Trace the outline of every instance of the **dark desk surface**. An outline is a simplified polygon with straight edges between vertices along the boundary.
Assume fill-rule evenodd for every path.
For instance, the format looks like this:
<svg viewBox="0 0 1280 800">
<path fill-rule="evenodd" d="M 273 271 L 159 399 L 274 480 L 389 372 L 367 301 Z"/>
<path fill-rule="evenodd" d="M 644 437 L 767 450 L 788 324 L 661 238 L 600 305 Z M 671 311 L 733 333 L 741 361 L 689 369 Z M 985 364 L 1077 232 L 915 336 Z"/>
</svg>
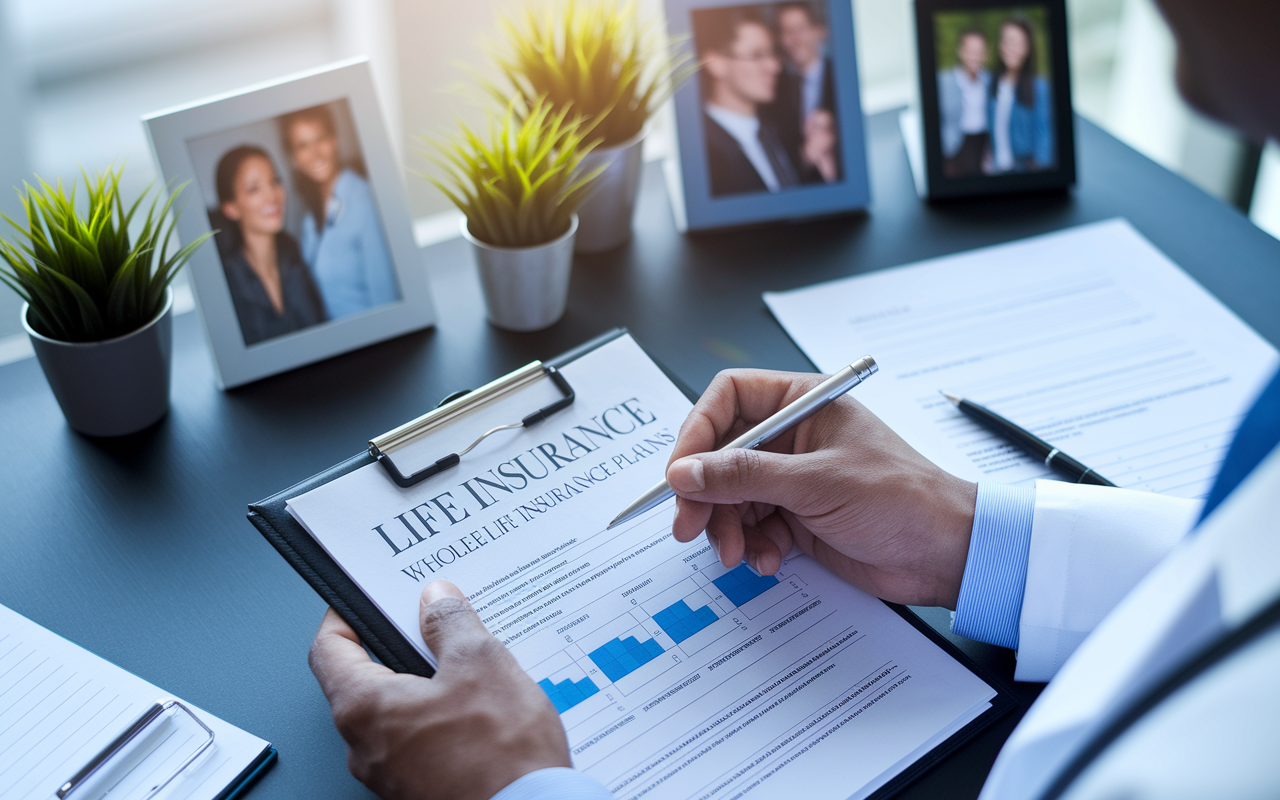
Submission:
<svg viewBox="0 0 1280 800">
<path fill-rule="evenodd" d="M 0 369 L 0 602 L 166 689 L 277 744 L 281 761 L 252 793 L 252 799 L 367 795 L 346 770 L 344 746 L 332 726 L 327 705 L 306 665 L 306 651 L 324 610 L 322 602 L 245 520 L 246 506 L 361 450 L 368 438 L 420 413 L 449 391 L 474 386 L 538 357 L 551 356 L 613 326 L 624 325 L 691 386 L 700 389 L 721 369 L 742 365 L 809 371 L 812 367 L 766 311 L 760 292 L 795 287 L 1122 215 L 1269 340 L 1280 344 L 1280 244 L 1237 213 L 1083 121 L 1078 122 L 1080 185 L 1073 193 L 983 200 L 945 206 L 926 206 L 915 197 L 894 113 L 868 120 L 873 202 L 871 214 L 733 233 L 681 237 L 675 232 L 657 165 L 646 168 L 634 242 L 619 252 L 577 261 L 567 316 L 550 330 L 532 335 L 503 333 L 487 325 L 468 247 L 459 239 L 424 250 L 440 314 L 435 328 L 225 393 L 218 391 L 196 314 L 176 319 L 172 413 L 153 429 L 123 440 L 93 441 L 69 431 L 33 358 Z M 903 797 L 973 797 L 1018 714 L 994 726 L 908 789 Z M 1014 662 L 1009 652 L 965 641 L 964 650 L 1009 680 Z M 946 630 L 945 611 L 921 611 L 936 627 Z M 1018 692 L 1029 703 L 1039 687 L 1020 684 Z"/>
</svg>

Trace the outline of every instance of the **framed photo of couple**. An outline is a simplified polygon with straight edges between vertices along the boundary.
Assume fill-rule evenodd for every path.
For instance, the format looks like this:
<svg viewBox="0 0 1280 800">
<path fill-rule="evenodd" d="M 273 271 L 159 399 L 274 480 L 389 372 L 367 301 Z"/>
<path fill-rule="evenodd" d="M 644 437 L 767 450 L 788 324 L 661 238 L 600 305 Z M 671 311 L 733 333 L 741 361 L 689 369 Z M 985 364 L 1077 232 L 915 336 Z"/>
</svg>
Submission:
<svg viewBox="0 0 1280 800">
<path fill-rule="evenodd" d="M 1063 188 L 1075 183 L 1075 153 L 1068 56 L 1065 0 L 1036 0 L 1014 4 L 1006 0 L 915 0 L 919 70 L 919 144 L 924 156 L 922 193 L 932 198 Z"/>
<path fill-rule="evenodd" d="M 678 89 L 674 98 L 678 150 L 666 166 L 678 226 L 691 231 L 846 212 L 865 208 L 870 201 L 851 5 L 847 0 L 786 0 L 745 4 L 738 0 L 666 0 L 667 25 L 674 36 L 685 39 L 699 66 L 697 74 Z"/>
<path fill-rule="evenodd" d="M 189 202 L 178 211 L 177 232 L 185 243 L 213 231 L 213 240 L 200 248 L 190 262 L 191 280 L 222 387 L 229 388 L 434 324 L 434 314 L 426 276 L 413 236 L 403 185 L 378 106 L 367 61 L 361 59 L 150 116 L 144 120 L 160 170 L 171 185 L 191 182 Z"/>
</svg>

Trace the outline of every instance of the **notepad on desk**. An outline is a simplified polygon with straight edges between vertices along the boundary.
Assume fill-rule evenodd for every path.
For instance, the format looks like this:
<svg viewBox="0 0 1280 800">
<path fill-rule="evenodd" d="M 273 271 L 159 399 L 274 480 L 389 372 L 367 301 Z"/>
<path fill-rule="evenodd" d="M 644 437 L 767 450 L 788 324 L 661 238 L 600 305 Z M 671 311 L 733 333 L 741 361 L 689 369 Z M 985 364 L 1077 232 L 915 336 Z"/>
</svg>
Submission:
<svg viewBox="0 0 1280 800">
<path fill-rule="evenodd" d="M 170 800 L 224 800 L 237 795 L 274 761 L 275 751 L 269 743 L 201 710 L 171 698 L 159 688 L 64 639 L 6 607 L 0 605 L 0 796 L 8 800 L 111 800 L 115 798 Z M 161 709 L 126 738 L 121 735 L 160 700 Z M 117 740 L 120 748 L 107 750 Z"/>
<path fill-rule="evenodd" d="M 877 380 L 859 388 L 857 397 L 917 450 L 951 472 L 967 479 L 1022 483 L 1055 476 L 1046 466 L 962 416 L 938 391 L 945 390 L 978 402 L 1075 456 L 1120 486 L 1186 497 L 1205 497 L 1244 413 L 1276 366 L 1277 351 L 1122 219 L 1114 220 L 791 291 L 765 294 L 766 303 L 787 332 L 820 370 L 831 372 L 862 352 L 874 352 L 882 370 Z"/>
</svg>

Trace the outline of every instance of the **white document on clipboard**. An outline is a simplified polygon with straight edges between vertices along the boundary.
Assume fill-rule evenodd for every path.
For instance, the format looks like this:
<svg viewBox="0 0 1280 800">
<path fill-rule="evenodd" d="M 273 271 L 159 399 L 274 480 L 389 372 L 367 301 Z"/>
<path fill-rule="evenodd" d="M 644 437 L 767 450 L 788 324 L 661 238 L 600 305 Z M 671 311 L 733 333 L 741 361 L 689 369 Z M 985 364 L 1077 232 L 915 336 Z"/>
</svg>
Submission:
<svg viewBox="0 0 1280 800">
<path fill-rule="evenodd" d="M 1278 362 L 1276 350 L 1123 220 L 1114 220 L 786 292 L 765 293 L 764 300 L 786 331 L 820 370 L 831 372 L 862 352 L 874 352 L 881 369 L 877 379 L 860 387 L 855 396 L 925 456 L 959 477 L 1019 484 L 1056 476 L 1043 464 L 964 417 L 938 392 L 948 391 L 988 407 L 1083 462 L 1119 486 L 1191 498 L 1205 497 L 1238 424 Z"/>
<path fill-rule="evenodd" d="M 419 631 L 419 595 L 429 580 L 453 581 L 561 714 L 575 766 L 600 780 L 616 797 L 747 798 L 802 797 L 823 800 L 870 796 L 994 706 L 998 690 L 887 605 L 841 581 L 808 557 L 792 553 L 775 576 L 760 576 L 745 565 L 725 569 L 704 539 L 686 546 L 671 538 L 672 501 L 608 532 L 604 528 L 621 509 L 659 480 L 691 403 L 629 336 L 622 336 L 558 368 L 577 394 L 573 404 L 533 427 L 497 432 L 461 458 L 461 463 L 407 489 L 394 484 L 379 463 L 367 465 L 288 501 L 288 509 L 407 639 L 434 664 Z M 458 420 L 467 432 L 427 436 L 419 453 L 402 452 L 408 473 L 558 397 L 544 386 Z"/>
<path fill-rule="evenodd" d="M 218 798 L 239 785 L 274 753 L 268 743 L 204 711 L 173 699 L 159 688 L 64 639 L 6 607 L 0 605 L 0 796 L 8 800 L 115 800 L 119 798 L 169 800 Z M 166 708 L 87 778 L 69 786 L 75 776 L 157 701 Z"/>
</svg>

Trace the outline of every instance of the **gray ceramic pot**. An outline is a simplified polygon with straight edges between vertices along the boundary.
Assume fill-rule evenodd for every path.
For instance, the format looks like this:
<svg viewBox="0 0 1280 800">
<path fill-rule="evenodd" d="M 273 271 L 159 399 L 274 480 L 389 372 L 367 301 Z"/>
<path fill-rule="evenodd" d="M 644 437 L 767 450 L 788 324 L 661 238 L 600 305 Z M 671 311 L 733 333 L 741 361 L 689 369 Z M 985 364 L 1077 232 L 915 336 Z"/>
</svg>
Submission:
<svg viewBox="0 0 1280 800">
<path fill-rule="evenodd" d="M 617 146 L 594 150 L 585 156 L 580 168 L 585 175 L 603 165 L 605 169 L 597 179 L 596 187 L 586 202 L 578 211 L 581 221 L 574 251 L 581 253 L 601 252 L 619 247 L 630 239 L 632 231 L 632 220 L 637 195 L 642 158 L 643 142 L 647 133 L 647 127 L 633 138 Z"/>
<path fill-rule="evenodd" d="M 464 218 L 461 225 L 463 235 L 473 246 L 485 298 L 489 321 L 497 327 L 513 331 L 525 332 L 543 329 L 558 321 L 565 312 L 574 248 L 574 239 L 579 227 L 579 218 L 574 214 L 568 231 L 556 240 L 529 248 L 508 248 L 492 246 L 473 237 Z"/>
<path fill-rule="evenodd" d="M 27 304 L 22 307 L 22 321 L 51 388 L 71 428 L 86 435 L 103 437 L 124 435 L 141 430 L 157 422 L 168 412 L 172 355 L 172 319 L 173 291 L 168 289 L 163 310 L 145 326 L 127 335 L 101 342 L 73 343 L 52 339 L 35 332 L 27 321 Z"/>
</svg>

